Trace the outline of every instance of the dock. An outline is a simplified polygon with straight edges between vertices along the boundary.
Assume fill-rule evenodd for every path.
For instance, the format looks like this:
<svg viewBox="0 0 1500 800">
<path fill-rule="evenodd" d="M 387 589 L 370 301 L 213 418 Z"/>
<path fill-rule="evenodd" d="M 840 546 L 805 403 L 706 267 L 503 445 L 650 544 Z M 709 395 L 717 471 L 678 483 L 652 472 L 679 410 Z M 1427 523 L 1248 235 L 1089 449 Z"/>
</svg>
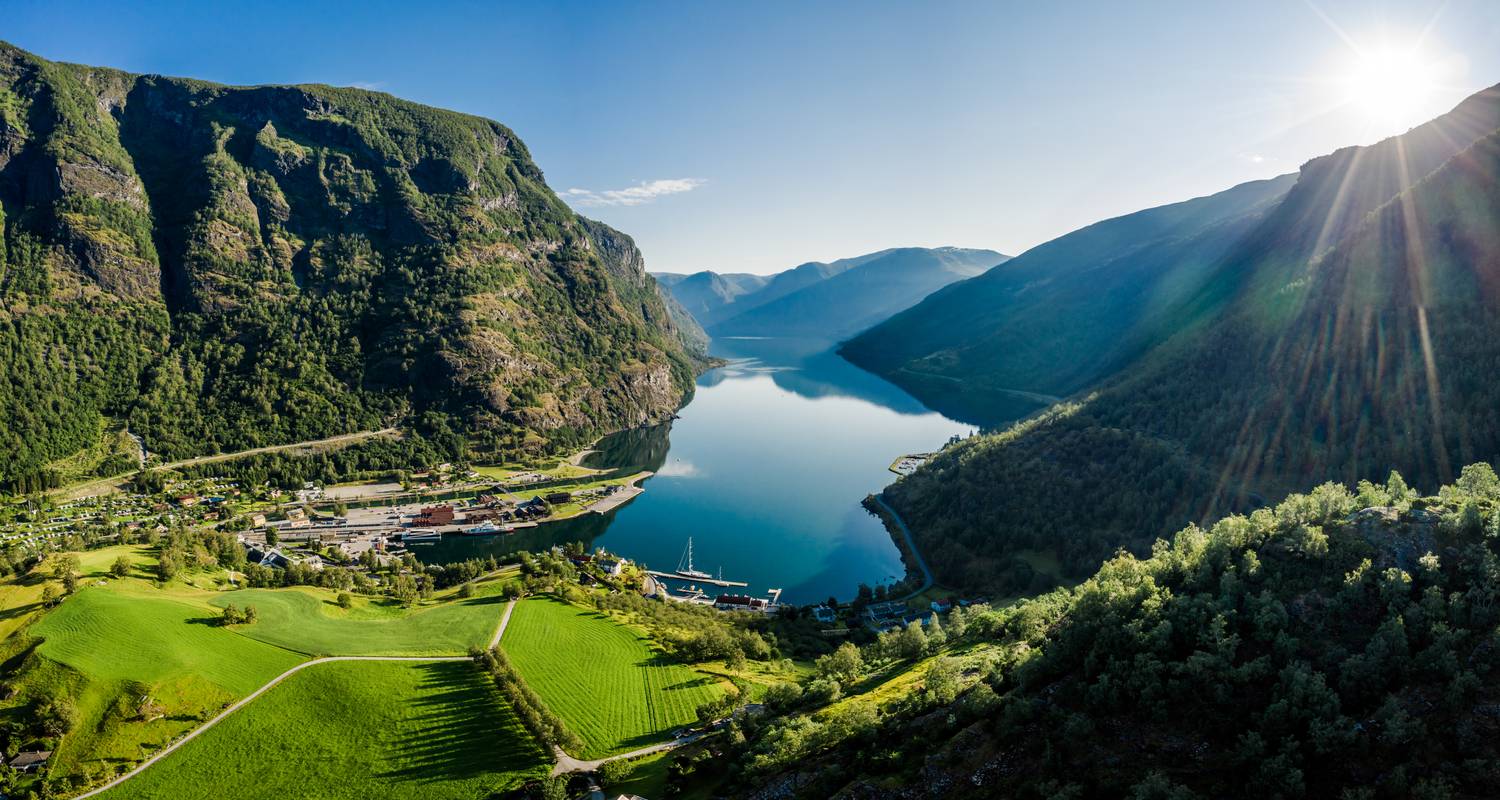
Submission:
<svg viewBox="0 0 1500 800">
<path fill-rule="evenodd" d="M 747 582 L 734 581 L 715 578 L 683 575 L 676 573 L 649 570 L 644 571 L 655 577 L 706 584 L 725 587 L 744 587 L 749 586 Z"/>
</svg>

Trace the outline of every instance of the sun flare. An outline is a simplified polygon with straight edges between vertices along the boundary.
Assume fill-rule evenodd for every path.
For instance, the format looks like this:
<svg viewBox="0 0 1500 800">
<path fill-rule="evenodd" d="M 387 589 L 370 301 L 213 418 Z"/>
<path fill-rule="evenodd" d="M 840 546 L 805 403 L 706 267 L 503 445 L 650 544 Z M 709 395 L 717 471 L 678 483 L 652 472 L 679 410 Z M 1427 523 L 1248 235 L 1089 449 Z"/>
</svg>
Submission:
<svg viewBox="0 0 1500 800">
<path fill-rule="evenodd" d="M 1347 103 L 1365 115 L 1371 122 L 1384 125 L 1409 123 L 1424 112 L 1427 104 L 1439 87 L 1439 68 L 1437 63 L 1417 46 L 1382 43 L 1374 46 L 1358 48 L 1341 81 Z"/>
</svg>

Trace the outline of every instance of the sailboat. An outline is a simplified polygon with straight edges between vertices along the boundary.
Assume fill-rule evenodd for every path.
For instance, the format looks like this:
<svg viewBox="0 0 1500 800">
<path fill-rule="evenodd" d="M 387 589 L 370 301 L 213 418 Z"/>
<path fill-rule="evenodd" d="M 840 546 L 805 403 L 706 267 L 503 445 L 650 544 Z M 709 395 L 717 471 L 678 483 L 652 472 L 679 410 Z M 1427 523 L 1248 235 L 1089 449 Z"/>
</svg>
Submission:
<svg viewBox="0 0 1500 800">
<path fill-rule="evenodd" d="M 676 574 L 687 578 L 710 579 L 714 576 L 708 573 L 694 569 L 692 548 L 693 542 L 691 536 L 687 540 L 686 550 L 682 559 L 680 559 Z"/>
</svg>

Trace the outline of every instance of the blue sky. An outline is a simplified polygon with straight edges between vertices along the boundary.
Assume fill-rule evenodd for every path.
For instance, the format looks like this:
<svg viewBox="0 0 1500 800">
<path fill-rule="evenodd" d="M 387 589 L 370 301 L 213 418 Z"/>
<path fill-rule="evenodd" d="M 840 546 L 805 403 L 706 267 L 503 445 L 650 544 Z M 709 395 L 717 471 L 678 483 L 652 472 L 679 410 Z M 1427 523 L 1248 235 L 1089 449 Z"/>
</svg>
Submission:
<svg viewBox="0 0 1500 800">
<path fill-rule="evenodd" d="M 635 235 L 654 271 L 776 271 L 807 260 L 829 260 L 902 244 L 988 247 L 1012 254 L 1099 219 L 1294 170 L 1311 156 L 1389 135 L 1444 111 L 1473 90 L 1500 82 L 1500 4 L 1486 0 L 1383 2 L 1275 0 L 1239 4 L 1148 0 L 1142 3 L 846 2 L 667 3 L 95 2 L 7 0 L 1 38 L 49 58 L 241 84 L 304 82 L 357 85 L 500 120 L 524 138 L 554 188 L 582 211 Z"/>
</svg>

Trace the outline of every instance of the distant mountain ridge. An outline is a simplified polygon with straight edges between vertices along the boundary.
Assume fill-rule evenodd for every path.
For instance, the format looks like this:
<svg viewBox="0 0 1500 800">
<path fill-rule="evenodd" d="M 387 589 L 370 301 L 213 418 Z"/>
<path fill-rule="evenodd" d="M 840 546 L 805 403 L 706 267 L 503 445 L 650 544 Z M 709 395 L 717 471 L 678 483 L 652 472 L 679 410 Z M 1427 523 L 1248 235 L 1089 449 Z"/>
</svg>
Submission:
<svg viewBox="0 0 1500 800">
<path fill-rule="evenodd" d="M 705 271 L 688 275 L 657 273 L 658 281 L 714 336 L 788 336 L 818 338 L 836 341 L 854 334 L 914 304 L 945 285 L 976 275 L 1009 258 L 995 251 L 949 247 L 935 248 L 893 248 L 833 262 L 808 262 L 775 275 L 723 274 Z"/>
</svg>

